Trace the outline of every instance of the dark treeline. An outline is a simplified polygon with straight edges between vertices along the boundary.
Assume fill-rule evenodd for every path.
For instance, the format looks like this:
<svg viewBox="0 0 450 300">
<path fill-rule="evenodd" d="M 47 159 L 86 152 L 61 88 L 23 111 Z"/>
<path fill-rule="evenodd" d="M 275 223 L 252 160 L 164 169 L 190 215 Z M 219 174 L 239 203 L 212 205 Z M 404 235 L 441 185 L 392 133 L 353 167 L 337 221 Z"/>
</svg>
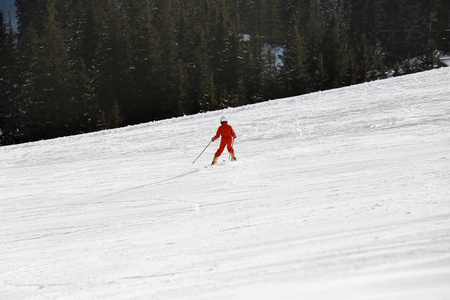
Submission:
<svg viewBox="0 0 450 300">
<path fill-rule="evenodd" d="M 230 0 L 16 0 L 17 32 L 12 29 L 10 17 L 0 12 L 0 141 L 3 145 L 75 134 L 246 104 L 364 82 L 385 76 L 386 69 L 395 68 L 397 74 L 415 72 L 419 66 L 409 63 L 412 57 L 421 57 L 420 69 L 430 69 L 437 64 L 433 54 L 435 50 L 450 51 L 445 35 L 449 24 L 450 1 L 446 0 L 262 0 L 256 1 Z"/>
</svg>

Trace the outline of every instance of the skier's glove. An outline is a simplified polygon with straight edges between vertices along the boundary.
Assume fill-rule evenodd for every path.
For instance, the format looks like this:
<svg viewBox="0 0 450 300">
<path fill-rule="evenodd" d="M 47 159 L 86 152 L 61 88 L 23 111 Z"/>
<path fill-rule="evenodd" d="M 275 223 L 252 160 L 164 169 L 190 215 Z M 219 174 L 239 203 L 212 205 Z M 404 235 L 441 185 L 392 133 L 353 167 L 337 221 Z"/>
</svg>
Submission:
<svg viewBox="0 0 450 300">
<path fill-rule="evenodd" d="M 211 141 L 214 142 L 215 141 L 213 137 Z"/>
</svg>

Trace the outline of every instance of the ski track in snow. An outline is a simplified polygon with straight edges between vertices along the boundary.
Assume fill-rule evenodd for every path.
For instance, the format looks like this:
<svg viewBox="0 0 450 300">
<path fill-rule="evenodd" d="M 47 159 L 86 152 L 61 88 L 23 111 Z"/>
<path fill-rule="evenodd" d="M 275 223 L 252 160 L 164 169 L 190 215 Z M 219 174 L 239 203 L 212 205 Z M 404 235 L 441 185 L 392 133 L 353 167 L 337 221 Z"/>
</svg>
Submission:
<svg viewBox="0 0 450 300">
<path fill-rule="evenodd" d="M 83 135 L 0 148 L 0 299 L 347 299 L 417 299 L 450 300 L 450 67 L 391 79 L 252 105 Z M 206 168 L 220 143 L 212 143 L 196 163 L 191 164 L 217 130 L 220 115 L 226 115 L 238 136 L 235 145 L 238 162 L 227 162 L 228 153 L 224 152 L 217 166 Z"/>
</svg>

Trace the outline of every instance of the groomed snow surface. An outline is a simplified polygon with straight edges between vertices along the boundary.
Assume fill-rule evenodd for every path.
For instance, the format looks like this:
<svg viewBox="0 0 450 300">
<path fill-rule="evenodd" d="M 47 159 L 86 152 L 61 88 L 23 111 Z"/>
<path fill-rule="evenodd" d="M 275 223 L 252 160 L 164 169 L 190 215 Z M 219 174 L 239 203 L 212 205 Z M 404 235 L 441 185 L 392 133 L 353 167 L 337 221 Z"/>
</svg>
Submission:
<svg viewBox="0 0 450 300">
<path fill-rule="evenodd" d="M 237 108 L 156 122 L 115 130 L 0 148 L 0 299 L 296 299 L 334 299 L 450 300 L 450 67 L 437 70 Z M 194 165 L 193 162 L 215 134 L 221 115 L 227 116 L 238 136 L 234 145 L 238 161 L 228 163 L 228 153 L 224 152 L 218 166 L 208 167 L 219 144 L 212 143 Z"/>
</svg>

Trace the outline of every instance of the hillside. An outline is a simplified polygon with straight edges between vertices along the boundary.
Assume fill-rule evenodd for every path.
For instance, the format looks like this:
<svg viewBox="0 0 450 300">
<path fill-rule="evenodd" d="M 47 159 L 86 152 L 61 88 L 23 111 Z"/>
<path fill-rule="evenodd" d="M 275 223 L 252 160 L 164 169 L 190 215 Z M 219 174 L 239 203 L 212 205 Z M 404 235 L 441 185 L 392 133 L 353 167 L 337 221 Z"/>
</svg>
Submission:
<svg viewBox="0 0 450 300">
<path fill-rule="evenodd" d="M 83 135 L 0 148 L 0 299 L 342 299 L 422 299 L 445 300 L 450 293 L 450 83 L 450 67 L 431 71 L 286 99 Z M 238 162 L 226 162 L 228 155 L 224 153 L 218 166 L 207 168 L 219 143 L 212 143 L 196 163 L 192 163 L 216 132 L 221 115 L 226 115 L 238 135 L 235 146 Z"/>
</svg>

